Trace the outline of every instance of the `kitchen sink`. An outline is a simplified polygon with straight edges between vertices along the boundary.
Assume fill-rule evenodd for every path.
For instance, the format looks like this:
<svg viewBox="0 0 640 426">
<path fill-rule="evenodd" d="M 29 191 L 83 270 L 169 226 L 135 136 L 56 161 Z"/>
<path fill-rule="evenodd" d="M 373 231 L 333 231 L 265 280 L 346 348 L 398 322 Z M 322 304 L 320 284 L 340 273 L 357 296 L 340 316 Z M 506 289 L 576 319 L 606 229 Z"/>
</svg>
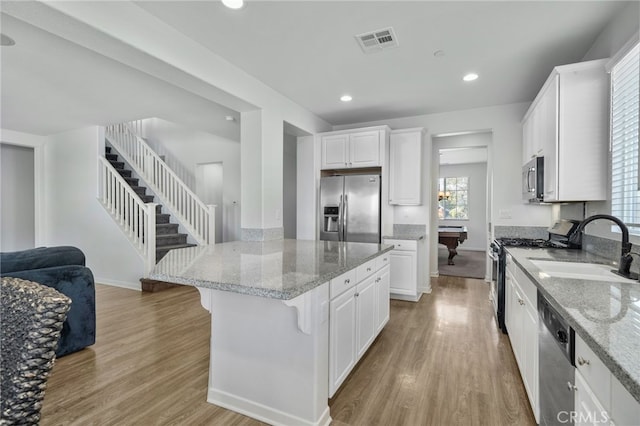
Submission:
<svg viewBox="0 0 640 426">
<path fill-rule="evenodd" d="M 551 260 L 529 259 L 541 272 L 551 277 L 613 282 L 634 282 L 634 280 L 623 277 L 614 273 L 611 265 L 592 263 L 570 262 L 555 261 Z"/>
</svg>

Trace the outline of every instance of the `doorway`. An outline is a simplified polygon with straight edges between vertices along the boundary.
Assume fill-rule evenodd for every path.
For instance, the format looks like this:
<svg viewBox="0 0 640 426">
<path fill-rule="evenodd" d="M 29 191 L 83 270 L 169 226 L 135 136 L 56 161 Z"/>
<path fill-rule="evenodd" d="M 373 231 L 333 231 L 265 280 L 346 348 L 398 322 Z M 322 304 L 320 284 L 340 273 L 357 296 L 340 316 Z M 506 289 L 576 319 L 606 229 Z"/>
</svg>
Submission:
<svg viewBox="0 0 640 426">
<path fill-rule="evenodd" d="M 437 263 L 439 275 L 446 275 L 482 279 L 487 278 L 486 265 L 487 233 L 490 213 L 489 192 L 489 148 L 492 136 L 491 132 L 476 132 L 456 135 L 443 135 L 433 137 L 436 169 L 434 186 L 437 194 L 433 201 L 437 203 L 437 219 L 439 232 L 437 251 Z M 452 241 L 451 234 L 456 234 Z"/>
<path fill-rule="evenodd" d="M 34 148 L 0 143 L 0 236 L 0 251 L 15 251 L 35 248 L 35 186 L 34 163 Z"/>
</svg>

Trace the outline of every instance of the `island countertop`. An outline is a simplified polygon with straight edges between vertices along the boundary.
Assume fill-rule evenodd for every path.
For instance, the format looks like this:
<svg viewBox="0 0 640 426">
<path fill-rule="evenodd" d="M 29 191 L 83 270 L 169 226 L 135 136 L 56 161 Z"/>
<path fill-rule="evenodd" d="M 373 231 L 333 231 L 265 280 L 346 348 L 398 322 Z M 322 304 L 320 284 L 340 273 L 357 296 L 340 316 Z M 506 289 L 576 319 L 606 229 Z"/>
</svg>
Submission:
<svg viewBox="0 0 640 426">
<path fill-rule="evenodd" d="M 640 284 L 632 281 L 625 283 L 614 283 L 601 281 L 552 277 L 543 273 L 529 260 L 540 259 L 570 262 L 603 263 L 616 267 L 604 258 L 579 250 L 524 248 L 508 247 L 507 251 L 512 255 L 514 261 L 520 266 L 541 292 L 595 353 L 636 400 L 640 402 L 640 331 L 637 324 L 640 317 Z"/>
<path fill-rule="evenodd" d="M 148 278 L 161 281 L 283 300 L 292 299 L 392 249 L 393 245 L 363 243 L 285 239 L 272 241 L 257 242 L 237 241 L 206 246 L 200 246 L 171 250 L 156 266 Z"/>
</svg>

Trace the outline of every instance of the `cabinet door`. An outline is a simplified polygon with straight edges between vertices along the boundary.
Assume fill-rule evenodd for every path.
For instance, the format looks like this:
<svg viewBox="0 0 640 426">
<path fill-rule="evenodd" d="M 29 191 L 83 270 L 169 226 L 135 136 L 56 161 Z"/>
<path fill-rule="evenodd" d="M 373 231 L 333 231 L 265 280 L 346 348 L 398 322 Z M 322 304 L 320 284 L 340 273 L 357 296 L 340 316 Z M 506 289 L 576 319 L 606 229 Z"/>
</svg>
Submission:
<svg viewBox="0 0 640 426">
<path fill-rule="evenodd" d="M 539 421 L 539 413 L 538 402 L 539 398 L 538 391 L 538 320 L 537 307 L 529 306 L 526 304 L 520 308 L 523 312 L 523 338 L 521 342 L 522 348 L 522 355 L 524 365 L 522 378 L 524 383 L 535 418 Z"/>
<path fill-rule="evenodd" d="M 356 288 L 356 339 L 357 343 L 356 350 L 356 360 L 360 358 L 372 343 L 376 335 L 376 286 L 376 276 L 374 275 L 359 283 Z"/>
<path fill-rule="evenodd" d="M 523 363 L 521 351 L 522 333 L 522 310 L 520 304 L 521 296 L 519 295 L 515 279 L 509 270 L 506 271 L 506 285 L 508 289 L 507 295 L 509 296 L 508 302 L 508 334 L 515 357 L 522 376 L 523 373 Z"/>
<path fill-rule="evenodd" d="M 345 134 L 343 135 L 335 135 L 323 136 L 321 142 L 321 169 L 344 168 L 349 167 L 347 158 L 349 141 L 349 135 Z"/>
<path fill-rule="evenodd" d="M 417 293 L 417 279 L 416 256 L 416 251 L 408 251 L 392 250 L 390 253 L 390 292 L 392 293 L 415 296 Z"/>
<path fill-rule="evenodd" d="M 422 144 L 422 130 L 417 130 L 413 132 L 392 133 L 390 137 L 390 144 L 389 167 L 390 171 L 389 180 L 389 203 L 396 205 L 421 205 L 421 200 Z"/>
<path fill-rule="evenodd" d="M 559 77 L 557 74 L 552 82 L 545 89 L 542 95 L 539 107 L 541 112 L 540 119 L 540 134 L 544 159 L 544 197 L 545 201 L 552 201 L 557 200 L 558 152 L 558 101 Z"/>
<path fill-rule="evenodd" d="M 575 426 L 592 426 L 608 424 L 609 416 L 598 400 L 594 395 L 579 371 L 575 372 L 575 397 L 574 401 L 575 407 Z M 560 418 L 560 421 L 565 420 L 569 415 Z"/>
<path fill-rule="evenodd" d="M 356 302 L 355 297 L 356 289 L 352 288 L 330 302 L 330 336 L 329 377 L 329 397 L 332 397 L 335 392 L 346 378 L 356 362 Z"/>
<path fill-rule="evenodd" d="M 369 132 L 354 133 L 349 135 L 349 150 L 348 163 L 349 167 L 373 167 L 380 166 L 380 146 L 381 140 L 379 131 L 371 131 Z"/>
<path fill-rule="evenodd" d="M 390 309 L 390 297 L 389 293 L 390 275 L 390 269 L 387 265 L 377 273 L 377 298 L 376 305 L 377 303 L 376 316 L 376 334 L 379 333 L 388 321 Z"/>
</svg>

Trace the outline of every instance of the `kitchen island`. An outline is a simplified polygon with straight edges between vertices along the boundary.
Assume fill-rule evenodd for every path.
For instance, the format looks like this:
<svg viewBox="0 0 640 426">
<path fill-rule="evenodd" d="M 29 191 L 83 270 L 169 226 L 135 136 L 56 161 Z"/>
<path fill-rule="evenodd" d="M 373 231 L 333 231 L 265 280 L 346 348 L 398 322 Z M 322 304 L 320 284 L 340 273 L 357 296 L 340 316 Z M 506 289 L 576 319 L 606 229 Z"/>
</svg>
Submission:
<svg viewBox="0 0 640 426">
<path fill-rule="evenodd" d="M 263 242 L 235 242 L 173 250 L 156 266 L 149 278 L 197 287 L 201 295 L 201 304 L 212 314 L 208 402 L 215 404 L 272 424 L 299 425 L 328 425 L 331 421 L 328 404 L 329 389 L 330 347 L 329 313 L 331 292 L 344 292 L 345 286 L 355 287 L 360 277 L 370 276 L 382 255 L 394 247 L 387 245 L 320 241 L 284 240 Z M 387 300 L 376 299 L 371 309 L 377 309 L 381 302 L 388 304 L 388 289 Z"/>
</svg>

